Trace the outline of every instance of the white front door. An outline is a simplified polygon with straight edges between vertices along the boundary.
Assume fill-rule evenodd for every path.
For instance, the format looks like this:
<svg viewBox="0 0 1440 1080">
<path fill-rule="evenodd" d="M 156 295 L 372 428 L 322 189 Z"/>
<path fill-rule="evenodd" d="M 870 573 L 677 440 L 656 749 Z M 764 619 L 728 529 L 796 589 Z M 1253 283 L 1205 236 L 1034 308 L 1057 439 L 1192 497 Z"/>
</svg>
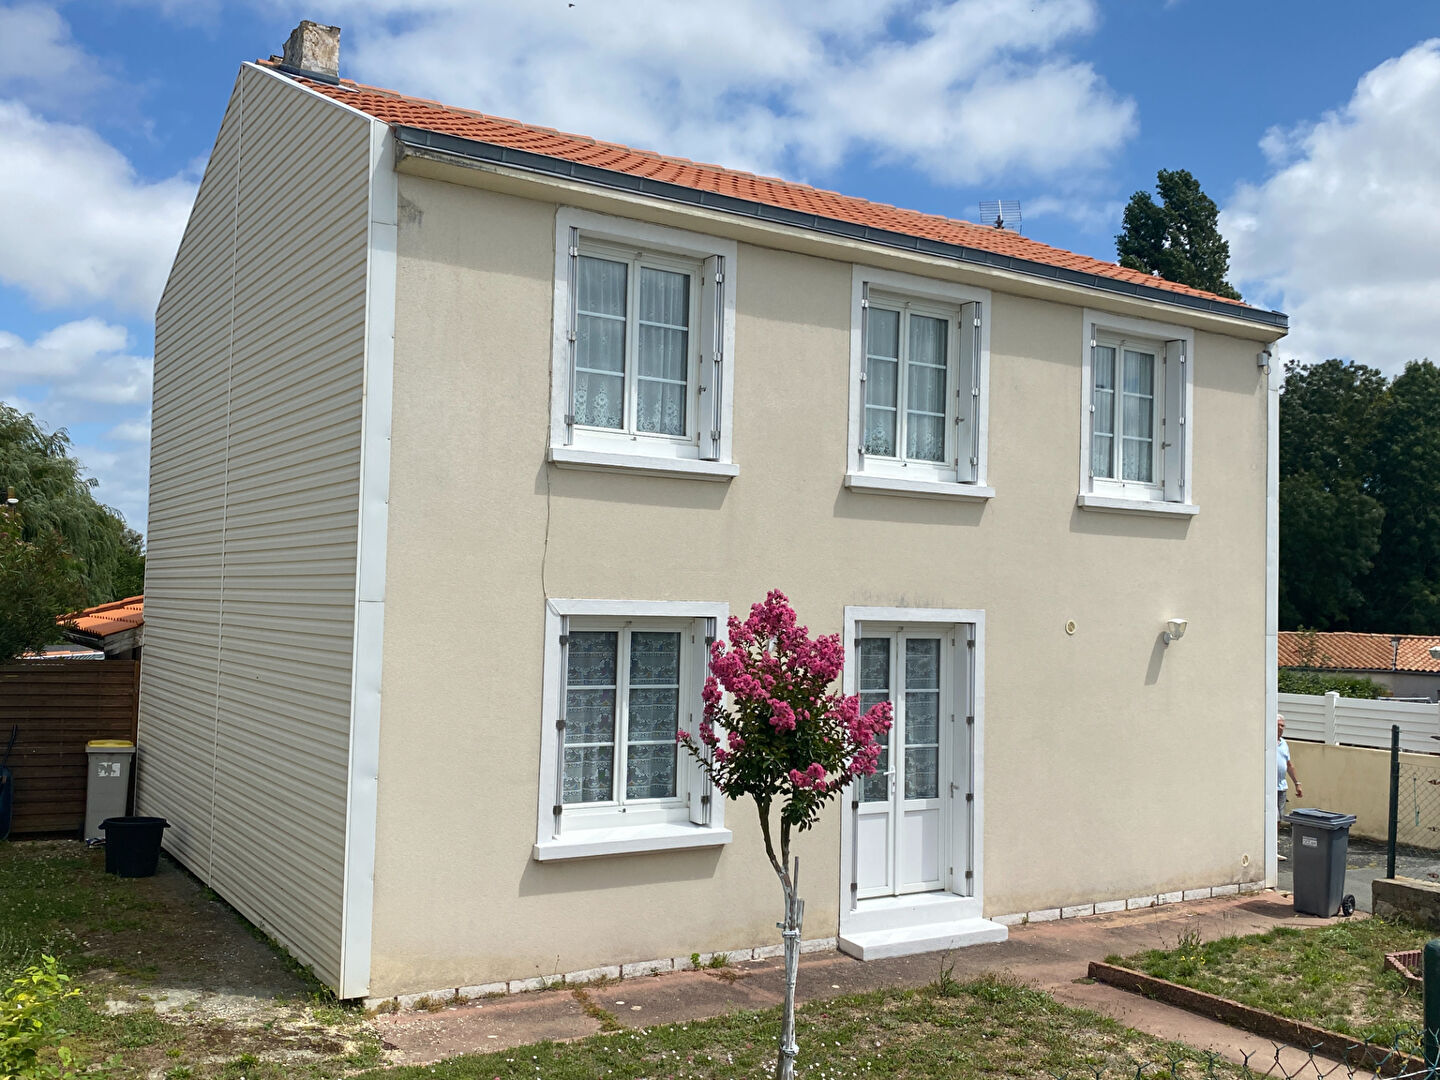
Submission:
<svg viewBox="0 0 1440 1080">
<path fill-rule="evenodd" d="M 864 626 L 858 642 L 857 685 L 862 712 L 880 701 L 891 701 L 895 718 L 875 775 L 858 781 L 852 794 L 854 895 L 856 899 L 945 890 L 966 894 L 964 845 L 968 843 L 969 740 L 967 730 L 969 667 L 963 627 Z"/>
</svg>

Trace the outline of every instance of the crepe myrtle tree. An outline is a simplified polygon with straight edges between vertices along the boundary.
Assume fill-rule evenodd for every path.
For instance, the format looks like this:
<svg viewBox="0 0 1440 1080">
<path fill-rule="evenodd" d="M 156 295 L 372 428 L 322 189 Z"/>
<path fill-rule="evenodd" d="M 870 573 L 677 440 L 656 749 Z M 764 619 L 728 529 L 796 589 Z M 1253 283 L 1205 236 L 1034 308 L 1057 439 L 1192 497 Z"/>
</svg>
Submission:
<svg viewBox="0 0 1440 1080">
<path fill-rule="evenodd" d="M 757 809 L 766 853 L 785 894 L 783 930 L 786 990 L 776 1078 L 793 1078 L 795 1054 L 794 1001 L 804 903 L 798 896 L 799 858 L 790 859 L 791 834 L 814 827 L 825 805 L 858 778 L 874 774 L 884 747 L 880 740 L 892 726 L 892 705 L 883 701 L 861 715 L 858 696 L 846 696 L 831 689 L 843 669 L 844 651 L 838 634 L 811 638 L 783 593 L 772 589 L 744 621 L 732 616 L 728 621 L 729 642 L 717 641 L 711 647 L 710 670 L 703 689 L 704 711 L 698 734 L 680 731 L 677 738 L 709 776 L 715 788 L 730 799 L 753 798 Z M 778 852 L 772 815 L 779 805 Z"/>
</svg>

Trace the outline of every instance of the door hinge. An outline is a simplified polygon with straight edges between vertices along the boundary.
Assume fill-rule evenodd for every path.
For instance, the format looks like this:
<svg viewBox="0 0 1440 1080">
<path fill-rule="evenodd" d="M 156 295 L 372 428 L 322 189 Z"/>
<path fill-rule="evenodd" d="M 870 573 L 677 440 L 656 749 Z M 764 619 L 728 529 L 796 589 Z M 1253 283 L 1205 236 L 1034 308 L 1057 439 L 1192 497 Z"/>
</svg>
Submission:
<svg viewBox="0 0 1440 1080">
<path fill-rule="evenodd" d="M 852 800 L 851 805 L 852 810 L 858 810 L 860 803 L 858 798 Z"/>
<path fill-rule="evenodd" d="M 967 869 L 964 876 L 967 880 L 973 879 L 974 873 L 972 869 Z"/>
<path fill-rule="evenodd" d="M 557 731 L 564 731 L 566 727 L 566 722 L 563 716 L 555 722 Z"/>
<path fill-rule="evenodd" d="M 552 807 L 552 814 L 555 816 L 561 816 L 563 808 L 561 804 L 554 804 Z"/>
<path fill-rule="evenodd" d="M 569 634 L 561 634 L 559 637 L 559 644 L 563 647 L 568 646 L 569 642 Z M 573 418 L 567 417 L 567 423 Z"/>
<path fill-rule="evenodd" d="M 966 799 L 967 803 L 973 803 L 974 799 L 974 792 L 966 792 Z"/>
<path fill-rule="evenodd" d="M 578 247 L 574 246 L 570 246 L 568 249 L 568 253 L 570 257 L 579 257 L 579 251 Z"/>
<path fill-rule="evenodd" d="M 973 725 L 975 721 L 975 718 L 973 714 L 966 716 L 966 721 L 967 725 Z"/>
<path fill-rule="evenodd" d="M 702 806 L 708 806 L 711 801 L 711 796 L 708 794 L 703 794 L 700 798 L 700 802 Z"/>
</svg>

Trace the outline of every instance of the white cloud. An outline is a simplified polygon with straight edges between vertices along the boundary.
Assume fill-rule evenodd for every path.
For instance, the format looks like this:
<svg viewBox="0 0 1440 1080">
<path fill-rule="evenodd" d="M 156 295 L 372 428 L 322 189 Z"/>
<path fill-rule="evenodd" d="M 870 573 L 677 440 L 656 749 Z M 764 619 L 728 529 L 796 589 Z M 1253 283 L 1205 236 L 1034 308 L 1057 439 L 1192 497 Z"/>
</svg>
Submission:
<svg viewBox="0 0 1440 1080">
<path fill-rule="evenodd" d="M 146 517 L 150 404 L 153 358 L 131 352 L 127 328 L 90 317 L 61 324 L 29 341 L 0 329 L 0 400 L 35 415 L 45 429 L 67 428 L 75 439 L 75 454 L 89 473 L 102 479 L 96 497 L 122 511 L 132 526 L 143 530 Z"/>
<path fill-rule="evenodd" d="M 876 0 L 872 3 L 776 4 L 767 0 L 734 0 L 722 8 L 657 0 L 561 3 L 365 0 L 347 7 L 341 66 L 348 75 L 493 113 L 730 166 L 793 175 L 832 169 L 848 158 L 863 157 L 921 170 L 935 181 L 959 184 L 1018 174 L 1052 177 L 1094 170 L 1136 130 L 1136 105 L 1112 91 L 1091 66 L 1065 56 L 1064 43 L 1094 30 L 1099 20 L 1094 0 Z"/>
<path fill-rule="evenodd" d="M 73 40 L 69 27 L 54 7 L 38 3 L 0 5 L 0 92 L 27 100 L 42 99 L 52 106 L 74 104 L 109 86 L 112 81 L 103 63 L 88 53 Z"/>
<path fill-rule="evenodd" d="M 152 315 L 193 199 L 195 184 L 181 176 L 150 183 L 139 177 L 126 157 L 88 128 L 46 120 L 16 101 L 0 101 L 0 256 L 0 282 L 17 287 L 41 305 L 102 303 L 147 316 Z"/>
<path fill-rule="evenodd" d="M 1293 332 L 1281 345 L 1281 354 L 1309 362 L 1337 355 L 1394 372 L 1408 360 L 1428 356 L 1440 360 L 1440 230 L 1440 142 L 1440 39 L 1433 38 L 1380 65 L 1361 77 L 1349 102 L 1310 125 L 1268 132 L 1261 145 L 1274 171 L 1262 183 L 1241 185 L 1222 213 L 1221 226 L 1232 247 L 1232 278 L 1251 301 L 1276 305 L 1289 313 Z"/>
</svg>

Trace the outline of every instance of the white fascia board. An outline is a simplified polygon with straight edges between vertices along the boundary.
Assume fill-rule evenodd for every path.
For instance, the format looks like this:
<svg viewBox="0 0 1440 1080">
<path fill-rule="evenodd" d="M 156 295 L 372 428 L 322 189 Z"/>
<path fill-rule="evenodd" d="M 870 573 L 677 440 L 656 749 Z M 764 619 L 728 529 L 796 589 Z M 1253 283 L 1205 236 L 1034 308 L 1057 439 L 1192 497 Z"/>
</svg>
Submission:
<svg viewBox="0 0 1440 1080">
<path fill-rule="evenodd" d="M 370 195 L 358 546 L 344 874 L 340 997 L 361 999 L 369 994 L 373 940 L 373 910 L 376 845 L 383 646 L 393 392 L 398 226 L 398 186 L 394 167 L 393 137 L 388 125 L 367 117 L 370 143 Z"/>
<path fill-rule="evenodd" d="M 1278 710 L 1277 677 L 1278 646 L 1279 434 L 1281 384 L 1284 379 L 1280 363 L 1272 363 L 1267 375 L 1266 404 L 1267 454 L 1265 508 L 1265 545 L 1264 714 L 1261 719 L 1264 736 L 1264 775 L 1262 783 L 1265 883 L 1267 887 L 1275 888 L 1278 872 L 1277 744 L 1276 717 Z"/>
</svg>

